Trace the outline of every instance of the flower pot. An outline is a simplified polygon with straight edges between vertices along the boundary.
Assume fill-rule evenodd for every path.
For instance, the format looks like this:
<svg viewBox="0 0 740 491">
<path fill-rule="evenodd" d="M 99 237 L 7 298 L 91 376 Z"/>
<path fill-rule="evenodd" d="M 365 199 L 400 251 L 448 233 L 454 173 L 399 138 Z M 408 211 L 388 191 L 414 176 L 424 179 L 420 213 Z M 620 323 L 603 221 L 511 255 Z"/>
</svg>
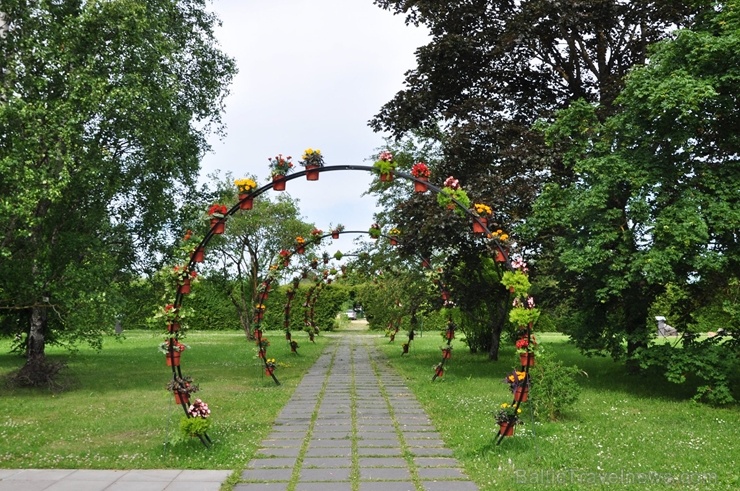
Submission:
<svg viewBox="0 0 740 491">
<path fill-rule="evenodd" d="M 247 195 L 244 195 L 240 194 L 239 197 L 240 202 L 238 207 L 242 210 L 251 210 L 253 207 L 253 197 L 247 197 Z"/>
<path fill-rule="evenodd" d="M 502 263 L 506 262 L 506 259 L 503 253 L 499 250 L 497 250 L 496 253 L 495 262 Z"/>
<path fill-rule="evenodd" d="M 271 368 L 267 367 L 269 368 L 265 368 L 265 375 L 270 376 L 272 376 L 274 372 L 274 368 Z"/>
<path fill-rule="evenodd" d="M 306 179 L 309 181 L 315 181 L 319 180 L 319 166 L 315 165 L 309 165 L 311 166 L 306 166 Z"/>
<path fill-rule="evenodd" d="M 423 258 L 421 264 L 423 268 L 430 268 L 430 264 L 428 260 L 424 259 Z"/>
<path fill-rule="evenodd" d="M 390 172 L 386 173 L 380 173 L 380 175 L 379 177 L 381 182 L 392 182 L 393 180 L 393 174 Z"/>
<path fill-rule="evenodd" d="M 425 178 L 417 178 L 420 180 L 425 182 L 414 181 L 414 191 L 418 193 L 423 193 L 427 191 L 428 189 L 426 182 L 429 179 Z"/>
<path fill-rule="evenodd" d="M 438 377 L 442 377 L 444 374 L 444 369 L 442 368 L 440 368 L 435 370 L 435 376 Z"/>
<path fill-rule="evenodd" d="M 169 333 L 174 333 L 179 331 L 180 329 L 180 324 L 176 322 L 171 322 L 170 324 L 169 322 L 167 328 Z"/>
<path fill-rule="evenodd" d="M 451 330 L 447 330 L 446 333 L 446 339 L 450 340 L 454 339 L 454 331 Z"/>
<path fill-rule="evenodd" d="M 442 299 L 445 301 L 449 300 L 450 296 L 448 292 L 447 291 L 443 291 L 441 294 Z"/>
<path fill-rule="evenodd" d="M 298 248 L 297 246 L 296 253 L 299 254 L 304 254 L 305 252 L 305 247 L 303 246 L 299 246 Z"/>
<path fill-rule="evenodd" d="M 193 262 L 198 263 L 202 263 L 204 260 L 204 250 L 201 248 L 197 248 L 193 253 L 192 258 Z"/>
<path fill-rule="evenodd" d="M 337 239 L 339 238 L 339 232 L 332 232 L 331 234 L 331 238 L 336 240 Z"/>
<path fill-rule="evenodd" d="M 186 295 L 184 294 L 189 294 L 191 291 L 191 287 L 190 278 L 185 278 L 182 283 L 179 287 L 178 289 L 181 294 Z"/>
<path fill-rule="evenodd" d="M 255 317 L 257 321 L 262 321 L 264 316 L 264 311 L 263 309 L 259 309 L 256 313 Z"/>
<path fill-rule="evenodd" d="M 177 391 L 174 391 L 174 396 L 176 404 L 183 404 L 181 403 L 189 404 L 189 396 L 188 394 L 184 394 Z"/>
<path fill-rule="evenodd" d="M 175 351 L 167 353 L 166 358 L 167 366 L 171 366 L 169 367 L 176 366 L 174 367 L 180 366 L 180 364 L 181 352 L 178 351 Z"/>
<path fill-rule="evenodd" d="M 485 227 L 487 224 L 487 218 L 479 217 L 476 221 L 475 218 L 472 224 L 472 228 L 474 233 L 485 233 Z"/>
<path fill-rule="evenodd" d="M 254 337 L 257 342 L 260 342 L 262 339 L 262 334 L 263 334 L 261 329 L 255 329 L 253 332 Z"/>
<path fill-rule="evenodd" d="M 397 246 L 398 244 L 398 239 L 394 237 L 390 237 L 389 241 L 391 246 Z"/>
<path fill-rule="evenodd" d="M 447 360 L 451 358 L 451 351 L 443 351 L 443 359 Z"/>
<path fill-rule="evenodd" d="M 522 366 L 534 366 L 535 364 L 535 357 L 534 353 L 528 352 L 530 353 L 521 353 L 520 356 L 520 361 Z"/>
<path fill-rule="evenodd" d="M 259 349 L 258 354 L 259 358 L 264 359 L 266 355 L 266 353 L 264 349 Z"/>
<path fill-rule="evenodd" d="M 286 187 L 286 181 L 284 176 L 273 176 L 273 190 L 276 191 L 284 191 Z"/>
<path fill-rule="evenodd" d="M 524 386 L 517 386 L 514 393 L 514 399 L 515 401 L 526 402 L 528 399 L 528 387 Z"/>
<path fill-rule="evenodd" d="M 223 234 L 225 230 L 225 222 L 223 218 L 217 218 L 215 217 L 210 219 L 210 224 L 213 234 Z"/>
<path fill-rule="evenodd" d="M 514 434 L 515 427 L 515 423 L 500 423 L 499 422 L 500 426 L 499 434 L 505 436 L 513 436 Z"/>
</svg>

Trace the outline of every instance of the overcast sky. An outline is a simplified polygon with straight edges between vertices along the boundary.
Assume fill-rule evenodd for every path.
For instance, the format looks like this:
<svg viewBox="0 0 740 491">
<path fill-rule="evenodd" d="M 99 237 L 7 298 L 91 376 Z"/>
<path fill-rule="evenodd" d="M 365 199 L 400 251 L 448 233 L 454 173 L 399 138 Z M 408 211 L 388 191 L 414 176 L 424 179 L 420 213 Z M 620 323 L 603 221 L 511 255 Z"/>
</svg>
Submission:
<svg viewBox="0 0 740 491">
<path fill-rule="evenodd" d="M 404 73 L 415 66 L 414 50 L 428 42 L 426 30 L 405 25 L 403 16 L 396 16 L 375 6 L 371 0 L 214 0 L 211 6 L 224 23 L 216 34 L 222 49 L 236 60 L 239 70 L 226 103 L 225 121 L 228 133 L 224 141 L 212 140 L 213 152 L 204 158 L 203 175 L 218 169 L 232 172 L 235 176 L 256 175 L 261 186 L 269 178 L 268 158 L 278 154 L 291 155 L 296 163 L 306 147 L 321 149 L 326 165 L 372 165 L 368 159 L 383 142 L 382 135 L 373 133 L 366 123 L 403 87 Z M 301 212 L 306 220 L 325 230 L 332 224 L 342 223 L 350 230 L 368 230 L 376 202 L 371 196 L 361 197 L 371 181 L 370 173 L 357 171 L 323 172 L 318 182 L 309 182 L 302 178 L 288 182 L 286 192 L 299 199 Z"/>
</svg>

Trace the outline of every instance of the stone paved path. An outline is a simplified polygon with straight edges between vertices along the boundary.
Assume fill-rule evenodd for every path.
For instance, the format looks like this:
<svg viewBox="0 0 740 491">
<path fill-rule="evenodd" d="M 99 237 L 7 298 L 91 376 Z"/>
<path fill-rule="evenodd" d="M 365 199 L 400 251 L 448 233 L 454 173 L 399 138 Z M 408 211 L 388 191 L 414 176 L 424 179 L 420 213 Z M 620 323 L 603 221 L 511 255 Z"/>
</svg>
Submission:
<svg viewBox="0 0 740 491">
<path fill-rule="evenodd" d="M 383 360 L 383 355 L 374 347 L 372 339 L 362 336 L 343 336 L 326 350 L 300 383 L 292 398 L 279 415 L 272 432 L 263 443 L 257 457 L 249 463 L 234 491 L 478 491 L 477 486 L 468 479 L 433 427 L 427 415 L 402 380 Z"/>
</svg>

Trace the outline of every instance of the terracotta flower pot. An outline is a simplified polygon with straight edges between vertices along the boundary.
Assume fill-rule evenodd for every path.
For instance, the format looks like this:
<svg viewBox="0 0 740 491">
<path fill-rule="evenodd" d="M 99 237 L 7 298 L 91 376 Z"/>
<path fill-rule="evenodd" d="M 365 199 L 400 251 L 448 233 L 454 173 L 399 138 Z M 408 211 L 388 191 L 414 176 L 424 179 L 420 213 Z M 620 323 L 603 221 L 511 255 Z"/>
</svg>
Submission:
<svg viewBox="0 0 740 491">
<path fill-rule="evenodd" d="M 191 285 L 190 278 L 185 278 L 182 283 L 178 288 L 179 292 L 184 295 L 190 293 L 191 291 Z"/>
<path fill-rule="evenodd" d="M 269 368 L 265 368 L 265 375 L 270 376 L 272 376 L 274 372 L 274 370 L 275 369 L 267 367 Z"/>
<path fill-rule="evenodd" d="M 174 352 L 167 353 L 166 358 L 167 366 L 171 366 L 169 367 L 176 366 L 174 367 L 180 366 L 180 364 L 181 352 L 177 351 L 172 351 Z"/>
<path fill-rule="evenodd" d="M 499 434 L 503 435 L 504 436 L 512 436 L 514 435 L 515 425 L 514 423 L 500 423 L 500 427 Z"/>
<path fill-rule="evenodd" d="M 174 333 L 179 331 L 180 329 L 180 324 L 176 322 L 172 322 L 168 324 L 167 328 L 169 333 Z"/>
<path fill-rule="evenodd" d="M 174 396 L 176 404 L 183 404 L 181 403 L 189 404 L 189 395 L 187 394 L 183 394 L 177 391 L 174 391 Z"/>
<path fill-rule="evenodd" d="M 202 263 L 204 260 L 204 250 L 201 248 L 197 248 L 193 253 L 192 258 L 193 262 L 198 263 Z"/>
<path fill-rule="evenodd" d="M 522 366 L 534 366 L 535 364 L 535 357 L 534 353 L 528 352 L 530 353 L 521 353 L 520 356 L 520 361 Z"/>
<path fill-rule="evenodd" d="M 391 246 L 396 246 L 398 245 L 398 241 L 397 238 L 393 237 L 390 237 L 389 241 Z"/>
<path fill-rule="evenodd" d="M 390 172 L 386 173 L 381 173 L 379 177 L 381 182 L 392 182 L 393 180 L 393 174 Z"/>
<path fill-rule="evenodd" d="M 339 238 L 339 232 L 332 232 L 331 234 L 331 238 L 336 240 L 337 239 Z"/>
<path fill-rule="evenodd" d="M 309 181 L 315 181 L 319 180 L 319 166 L 315 165 L 310 165 L 312 166 L 306 166 L 306 179 Z"/>
<path fill-rule="evenodd" d="M 485 233 L 485 228 L 483 227 L 487 226 L 487 218 L 480 217 L 478 220 L 474 220 L 472 224 L 472 228 L 474 233 Z"/>
<path fill-rule="evenodd" d="M 427 191 L 428 189 L 426 182 L 424 182 L 414 181 L 414 191 L 418 193 L 423 193 Z M 427 181 L 427 178 L 417 178 L 424 181 Z"/>
<path fill-rule="evenodd" d="M 240 193 L 238 196 L 240 203 L 240 209 L 245 210 L 251 210 L 253 207 L 253 198 L 248 196 L 250 195 L 246 193 Z"/>
<path fill-rule="evenodd" d="M 506 262 L 506 259 L 504 255 L 501 251 L 497 250 L 496 253 L 495 262 L 503 263 Z"/>
<path fill-rule="evenodd" d="M 524 386 L 518 386 L 515 390 L 514 394 L 514 398 L 516 401 L 525 402 L 528 400 L 528 387 Z"/>
<path fill-rule="evenodd" d="M 443 351 L 443 359 L 445 359 L 446 360 L 451 358 L 451 351 Z"/>
<path fill-rule="evenodd" d="M 210 224 L 211 228 L 214 234 L 223 234 L 225 230 L 225 222 L 223 218 L 219 218 L 215 217 L 210 219 Z"/>
<path fill-rule="evenodd" d="M 273 190 L 276 191 L 284 191 L 286 187 L 286 181 L 284 176 L 273 176 Z"/>
</svg>

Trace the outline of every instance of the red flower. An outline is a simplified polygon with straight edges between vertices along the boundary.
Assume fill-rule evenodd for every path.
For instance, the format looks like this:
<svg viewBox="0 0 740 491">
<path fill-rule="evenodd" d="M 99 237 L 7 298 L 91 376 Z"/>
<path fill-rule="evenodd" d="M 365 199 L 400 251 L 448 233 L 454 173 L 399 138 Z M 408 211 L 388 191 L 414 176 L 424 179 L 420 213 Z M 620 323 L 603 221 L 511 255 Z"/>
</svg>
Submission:
<svg viewBox="0 0 740 491">
<path fill-rule="evenodd" d="M 228 210 L 226 206 L 221 204 L 213 204 L 209 207 L 208 212 L 208 214 L 214 216 L 220 217 L 224 217 L 227 214 Z"/>
<path fill-rule="evenodd" d="M 411 173 L 414 177 L 419 178 L 429 178 L 431 173 L 427 165 L 423 162 L 418 162 L 413 165 L 411 169 Z"/>
</svg>

